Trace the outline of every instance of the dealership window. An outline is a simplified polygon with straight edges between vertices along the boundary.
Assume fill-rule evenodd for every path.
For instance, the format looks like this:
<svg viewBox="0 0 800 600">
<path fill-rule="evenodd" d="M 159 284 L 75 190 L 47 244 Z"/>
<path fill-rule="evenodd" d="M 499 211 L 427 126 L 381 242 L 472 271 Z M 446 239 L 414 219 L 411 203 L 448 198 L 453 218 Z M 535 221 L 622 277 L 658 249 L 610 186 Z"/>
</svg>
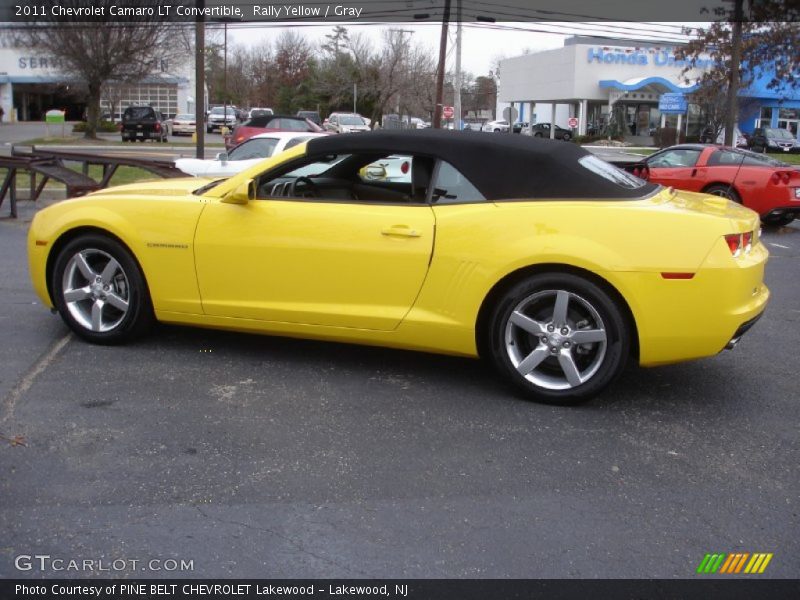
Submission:
<svg viewBox="0 0 800 600">
<path fill-rule="evenodd" d="M 114 116 L 118 121 L 127 106 L 152 106 L 154 110 L 161 112 L 166 118 L 173 118 L 178 112 L 177 85 L 164 83 L 159 85 L 146 84 L 132 85 L 110 85 L 104 93 L 104 97 L 101 101 L 102 112 L 107 113 L 111 112 L 113 102 Z"/>
<path fill-rule="evenodd" d="M 756 127 L 770 127 L 772 119 L 773 109 L 772 107 L 762 107 L 760 113 L 759 119 L 756 119 Z"/>
</svg>

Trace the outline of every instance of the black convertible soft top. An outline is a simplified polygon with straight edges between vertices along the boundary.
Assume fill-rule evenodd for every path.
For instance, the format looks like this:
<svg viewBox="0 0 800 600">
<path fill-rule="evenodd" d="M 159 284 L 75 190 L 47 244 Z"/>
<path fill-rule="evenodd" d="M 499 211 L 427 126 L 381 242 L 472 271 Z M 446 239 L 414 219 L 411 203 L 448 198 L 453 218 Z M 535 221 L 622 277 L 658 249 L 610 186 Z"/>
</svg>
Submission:
<svg viewBox="0 0 800 600">
<path fill-rule="evenodd" d="M 488 200 L 517 199 L 540 199 L 576 198 L 580 199 L 639 198 L 649 195 L 658 186 L 647 183 L 633 187 L 615 182 L 619 170 L 593 158 L 594 166 L 610 169 L 613 175 L 603 174 L 580 163 L 578 161 L 591 153 L 572 143 L 513 134 L 428 129 L 401 131 L 380 131 L 337 135 L 315 138 L 308 142 L 307 155 L 385 152 L 389 153 L 434 156 L 451 164 L 468 178 Z M 621 177 L 630 177 L 622 172 Z"/>
</svg>

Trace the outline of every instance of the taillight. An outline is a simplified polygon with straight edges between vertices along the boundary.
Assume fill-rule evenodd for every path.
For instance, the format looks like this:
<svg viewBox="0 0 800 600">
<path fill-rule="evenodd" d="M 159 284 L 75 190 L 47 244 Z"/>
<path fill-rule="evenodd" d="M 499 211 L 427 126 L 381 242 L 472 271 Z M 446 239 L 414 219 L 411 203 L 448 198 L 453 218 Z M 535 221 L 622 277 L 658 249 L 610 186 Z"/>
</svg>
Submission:
<svg viewBox="0 0 800 600">
<path fill-rule="evenodd" d="M 404 161 L 401 166 L 401 170 L 402 174 L 407 174 L 409 170 L 409 163 L 408 161 Z"/>
<path fill-rule="evenodd" d="M 727 244 L 731 253 L 734 258 L 739 256 L 743 253 L 750 253 L 754 240 L 754 231 L 750 231 L 742 234 L 729 234 L 724 236 Z"/>
<path fill-rule="evenodd" d="M 159 123 L 155 123 L 154 130 L 155 132 L 159 132 L 161 128 L 160 124 Z"/>
<path fill-rule="evenodd" d="M 736 257 L 740 255 L 742 244 L 742 238 L 741 234 L 729 234 L 725 235 L 725 239 L 728 245 L 730 251 L 733 256 Z"/>
<path fill-rule="evenodd" d="M 743 249 L 745 253 L 749 253 L 752 247 L 753 236 L 753 232 L 747 232 L 742 235 L 743 240 L 742 243 Z"/>
<path fill-rule="evenodd" d="M 787 185 L 792 177 L 792 172 L 788 171 L 777 171 L 772 174 L 770 181 L 774 184 L 782 183 Z"/>
</svg>

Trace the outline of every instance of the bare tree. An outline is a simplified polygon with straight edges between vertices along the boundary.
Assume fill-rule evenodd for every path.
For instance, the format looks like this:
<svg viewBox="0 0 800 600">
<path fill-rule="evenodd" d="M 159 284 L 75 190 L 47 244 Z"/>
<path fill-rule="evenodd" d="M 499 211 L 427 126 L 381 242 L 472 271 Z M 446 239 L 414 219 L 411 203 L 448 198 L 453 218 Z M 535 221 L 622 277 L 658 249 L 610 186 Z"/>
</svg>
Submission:
<svg viewBox="0 0 800 600">
<path fill-rule="evenodd" d="M 745 88 L 756 78 L 769 77 L 767 87 L 787 93 L 800 86 L 800 72 L 798 68 L 798 48 L 800 44 L 800 8 L 795 0 L 746 0 L 746 12 L 744 8 L 745 0 L 734 0 L 734 9 L 718 8 L 715 15 L 720 19 L 703 28 L 689 28 L 685 30 L 696 37 L 675 54 L 687 60 L 686 74 L 693 70 L 696 62 L 710 58 L 713 63 L 695 80 L 704 91 L 701 96 L 711 94 L 723 87 L 729 95 L 729 106 L 724 109 L 723 120 L 733 125 L 737 117 L 736 98 L 740 89 Z M 732 140 L 733 127 L 726 134 L 726 140 Z M 738 21 L 741 35 L 734 35 Z M 741 17 L 734 16 L 736 10 L 741 11 Z"/>
<path fill-rule="evenodd" d="M 40 18 L 13 32 L 12 43 L 38 54 L 59 56 L 62 61 L 62 70 L 85 86 L 87 102 L 87 122 L 85 138 L 95 139 L 100 114 L 100 104 L 104 86 L 111 82 L 134 82 L 140 80 L 153 72 L 157 59 L 174 58 L 181 54 L 180 37 L 175 34 L 180 25 L 157 21 L 157 17 L 131 17 L 129 22 L 120 22 L 117 17 L 110 16 L 110 7 L 119 3 L 114 0 L 94 0 L 93 5 L 98 8 L 104 7 L 105 20 L 89 22 L 57 20 L 53 18 Z M 156 8 L 162 3 L 157 0 L 140 0 L 136 6 Z M 67 8 L 85 5 L 77 0 L 60 0 L 59 5 Z"/>
</svg>

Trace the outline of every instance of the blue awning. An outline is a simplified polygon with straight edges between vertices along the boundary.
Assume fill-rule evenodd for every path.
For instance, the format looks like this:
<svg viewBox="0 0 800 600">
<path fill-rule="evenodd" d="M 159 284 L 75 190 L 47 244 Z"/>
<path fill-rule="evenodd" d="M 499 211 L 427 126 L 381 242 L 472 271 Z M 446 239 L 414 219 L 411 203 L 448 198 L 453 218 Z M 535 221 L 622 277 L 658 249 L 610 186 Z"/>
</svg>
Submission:
<svg viewBox="0 0 800 600">
<path fill-rule="evenodd" d="M 667 91 L 678 93 L 689 93 L 697 90 L 699 86 L 695 84 L 680 85 L 662 77 L 641 77 L 625 80 L 627 81 L 609 80 L 601 80 L 599 84 L 601 88 L 611 89 L 615 89 L 623 91 L 636 91 L 641 89 L 650 85 L 657 85 L 663 87 Z"/>
</svg>

